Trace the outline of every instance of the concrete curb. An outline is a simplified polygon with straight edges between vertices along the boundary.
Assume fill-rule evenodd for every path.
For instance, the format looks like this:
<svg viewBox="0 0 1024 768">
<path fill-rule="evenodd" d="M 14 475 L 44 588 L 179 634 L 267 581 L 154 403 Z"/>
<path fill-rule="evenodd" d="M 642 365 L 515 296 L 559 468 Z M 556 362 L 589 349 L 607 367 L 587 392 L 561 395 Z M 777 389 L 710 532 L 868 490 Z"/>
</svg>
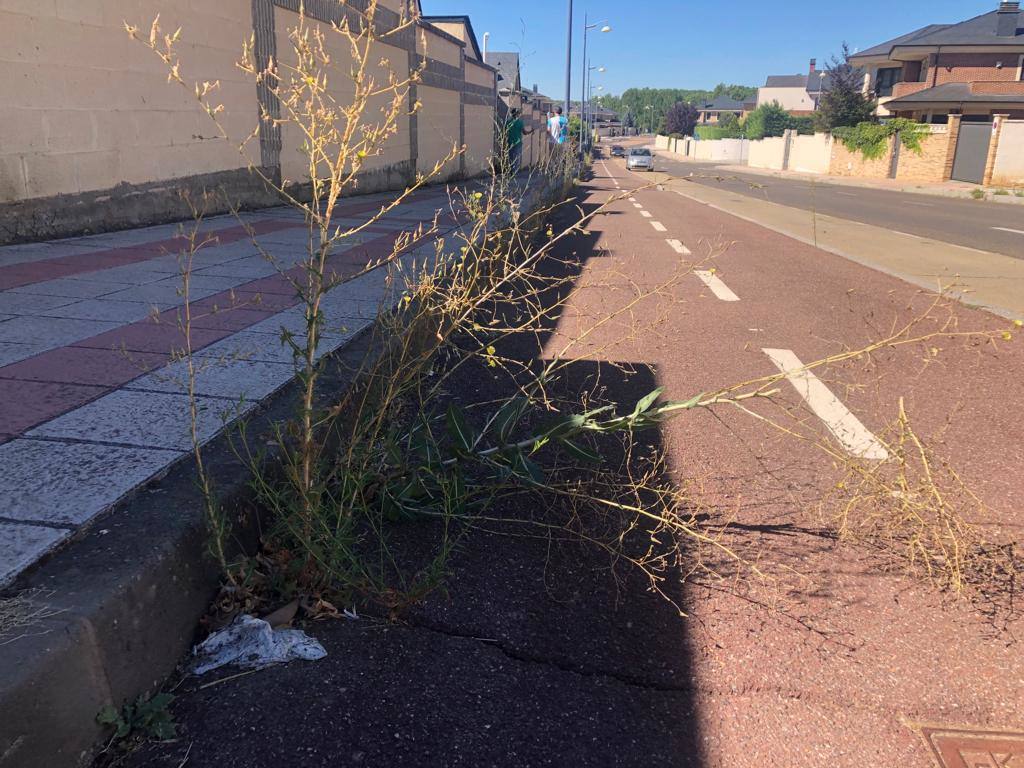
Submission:
<svg viewBox="0 0 1024 768">
<path fill-rule="evenodd" d="M 86 532 L 16 582 L 14 591 L 31 590 L 52 615 L 0 647 L 0 768 L 81 766 L 88 763 L 103 733 L 94 718 L 104 705 L 118 705 L 157 690 L 192 646 L 198 624 L 220 584 L 219 572 L 207 554 L 203 506 L 192 461 L 186 457 L 99 517 Z M 249 548 L 256 540 L 257 523 L 247 469 L 236 452 L 237 430 L 229 430 L 204 446 L 204 457 L 223 507 L 234 523 L 239 549 Z M 366 329 L 328 357 L 321 399 L 335 401 L 353 383 L 351 373 L 373 348 L 373 333 Z M 293 416 L 300 385 L 294 380 L 265 401 L 247 419 L 246 441 L 264 450 L 273 424 Z M 548 188 L 527 193 L 521 208 L 524 213 L 535 211 L 568 191 Z"/>
</svg>

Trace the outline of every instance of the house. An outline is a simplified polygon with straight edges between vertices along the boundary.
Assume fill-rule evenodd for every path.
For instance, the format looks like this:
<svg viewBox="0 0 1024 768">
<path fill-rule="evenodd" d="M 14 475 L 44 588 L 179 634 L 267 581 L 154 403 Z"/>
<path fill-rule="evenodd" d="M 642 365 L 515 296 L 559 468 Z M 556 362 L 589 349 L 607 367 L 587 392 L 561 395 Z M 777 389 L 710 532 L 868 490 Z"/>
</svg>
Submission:
<svg viewBox="0 0 1024 768">
<path fill-rule="evenodd" d="M 446 16 L 434 15 L 422 15 L 421 20 L 461 41 L 466 46 L 465 53 L 466 57 L 479 62 L 483 62 L 483 57 L 469 15 L 450 15 Z"/>
<path fill-rule="evenodd" d="M 723 114 L 732 113 L 738 118 L 744 117 L 754 108 L 754 104 L 737 100 L 723 94 L 711 100 L 697 105 L 699 124 L 715 125 L 719 122 Z"/>
<path fill-rule="evenodd" d="M 990 122 L 997 113 L 1015 119 L 1024 118 L 1024 17 L 1016 0 L 1002 0 L 995 10 L 955 24 L 932 24 L 855 54 L 850 62 L 865 69 L 864 91 L 879 101 L 879 116 L 902 116 L 933 123 L 947 123 L 949 114 L 960 114 L 963 122 Z"/>
<path fill-rule="evenodd" d="M 776 102 L 793 116 L 805 116 L 813 114 L 817 109 L 822 93 L 828 90 L 830 77 L 826 71 L 817 69 L 817 59 L 811 58 L 807 74 L 767 76 L 765 86 L 758 89 L 756 107 Z"/>
</svg>

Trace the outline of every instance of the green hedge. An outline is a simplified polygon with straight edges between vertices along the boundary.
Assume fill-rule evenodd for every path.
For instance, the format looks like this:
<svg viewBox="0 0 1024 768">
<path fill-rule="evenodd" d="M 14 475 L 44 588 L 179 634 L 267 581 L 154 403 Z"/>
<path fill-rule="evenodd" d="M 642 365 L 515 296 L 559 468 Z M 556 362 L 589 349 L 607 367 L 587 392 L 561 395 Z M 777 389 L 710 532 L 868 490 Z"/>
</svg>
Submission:
<svg viewBox="0 0 1024 768">
<path fill-rule="evenodd" d="M 736 128 L 723 128 L 716 126 L 706 125 L 696 126 L 695 132 L 698 138 L 702 140 L 713 140 L 731 138 L 741 138 L 743 135 L 743 131 Z"/>
</svg>

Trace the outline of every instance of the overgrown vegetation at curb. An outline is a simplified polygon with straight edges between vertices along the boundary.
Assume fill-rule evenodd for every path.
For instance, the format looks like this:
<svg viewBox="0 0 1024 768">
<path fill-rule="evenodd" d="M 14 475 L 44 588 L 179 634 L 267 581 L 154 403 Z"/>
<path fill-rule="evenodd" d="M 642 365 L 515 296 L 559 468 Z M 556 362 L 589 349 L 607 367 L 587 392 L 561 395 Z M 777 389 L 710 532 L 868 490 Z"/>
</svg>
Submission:
<svg viewBox="0 0 1024 768">
<path fill-rule="evenodd" d="M 304 310 L 305 326 L 299 333 L 282 331 L 282 343 L 291 350 L 303 392 L 297 413 L 271 436 L 279 455 L 273 472 L 243 432 L 238 441 L 266 518 L 260 552 L 237 558 L 230 554 L 231 521 L 225 518 L 202 462 L 202 445 L 194 432 L 194 451 L 207 504 L 213 555 L 222 567 L 226 583 L 217 607 L 227 614 L 265 610 L 284 600 L 298 600 L 308 615 L 331 614 L 340 601 L 360 600 L 382 606 L 393 616 L 444 584 L 452 552 L 467 531 L 494 523 L 488 513 L 497 501 L 522 496 L 569 511 L 560 524 L 526 517 L 519 521 L 527 532 L 539 526 L 582 539 L 646 573 L 652 589 L 660 591 L 667 564 L 692 559 L 694 571 L 714 560 L 730 563 L 752 580 L 767 580 L 755 557 L 745 556 L 696 514 L 700 504 L 664 477 L 665 455 L 635 451 L 637 433 L 696 410 L 737 409 L 800 440 L 789 410 L 767 411 L 754 403 L 774 404 L 783 373 L 703 392 L 669 393 L 654 389 L 635 403 L 607 402 L 598 389 L 557 396 L 558 384 L 573 374 L 579 347 L 630 315 L 639 302 L 672 289 L 695 265 L 684 263 L 653 288 L 632 290 L 620 306 L 609 306 L 561 348 L 538 347 L 532 363 L 500 353 L 507 340 L 541 337 L 573 289 L 573 270 L 549 270 L 554 247 L 582 234 L 602 209 L 580 211 L 556 230 L 549 217 L 572 182 L 572 157 L 556 153 L 524 183 L 496 174 L 453 192 L 449 212 L 460 226 L 444 235 L 438 222 L 398 240 L 389 254 L 365 266 L 387 275 L 371 353 L 354 372 L 357 385 L 328 407 L 318 405 L 326 363 L 319 353 L 328 326 L 324 299 L 339 283 L 331 259 L 438 173 L 442 162 L 356 227 L 338 224 L 338 202 L 353 192 L 359 171 L 395 134 L 398 119 L 409 113 L 409 86 L 420 74 L 398 75 L 376 56 L 375 0 L 371 0 L 358 26 L 342 23 L 324 32 L 301 17 L 289 38 L 297 64 L 258 66 L 248 45 L 239 65 L 252 79 L 273 90 L 282 105 L 281 115 L 261 118 L 302 130 L 310 184 L 308 200 L 277 184 L 279 195 L 304 215 L 309 234 L 301 279 L 292 282 Z M 836 535 L 881 546 L 898 563 L 959 594 L 1012 577 L 1019 566 L 1011 549 L 989 545 L 971 522 L 971 495 L 948 492 L 958 479 L 938 471 L 902 413 L 889 447 L 894 464 L 854 460 L 820 436 L 817 443 L 827 458 L 850 472 L 823 513 Z M 997 340 L 998 334 L 965 332 L 948 323 L 923 332 L 912 322 L 880 340 L 806 366 L 815 368 L 937 338 Z M 163 35 L 155 22 L 147 38 L 129 30 L 167 64 L 172 80 L 194 92 L 202 108 L 220 125 L 215 83 L 188 84 L 178 75 L 177 34 Z M 470 364 L 485 366 L 505 383 L 494 400 L 467 403 L 450 386 L 457 373 Z M 433 534 L 413 556 L 393 547 L 393 531 L 409 521 L 433 520 Z M 353 62 L 340 68 L 327 52 L 326 35 L 340 36 Z M 335 78 L 351 78 L 352 101 L 340 104 L 329 95 Z M 640 557 L 622 545 L 638 530 L 651 541 Z M 194 405 L 196 369 L 189 363 L 185 387 Z M 599 535 L 577 521 L 596 518 L 603 521 Z M 187 292 L 190 252 L 182 256 L 182 280 Z"/>
</svg>

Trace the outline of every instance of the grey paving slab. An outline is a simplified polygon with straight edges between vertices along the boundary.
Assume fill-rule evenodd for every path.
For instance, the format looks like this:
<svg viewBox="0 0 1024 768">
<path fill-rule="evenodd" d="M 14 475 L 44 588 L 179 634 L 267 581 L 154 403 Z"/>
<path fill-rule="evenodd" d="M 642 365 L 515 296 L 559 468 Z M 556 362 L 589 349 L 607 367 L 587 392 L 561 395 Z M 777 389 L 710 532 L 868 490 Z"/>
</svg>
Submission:
<svg viewBox="0 0 1024 768">
<path fill-rule="evenodd" d="M 279 333 L 254 332 L 247 330 L 235 334 L 200 350 L 196 356 L 230 361 L 235 359 L 289 364 L 294 366 L 294 359 L 291 347 L 281 343 Z M 370 324 L 369 320 L 353 319 L 346 334 L 329 334 L 322 338 L 317 351 L 317 359 L 335 350 Z"/>
<path fill-rule="evenodd" d="M 73 534 L 73 530 L 59 529 L 0 521 L 0 587 L 4 586 L 22 571 Z"/>
<path fill-rule="evenodd" d="M 181 452 L 83 443 L 75 443 L 19 438 L 0 446 L 0 503 L 3 517 L 19 520 L 78 525 L 87 521 L 114 503 L 131 490 L 179 458 Z"/>
<path fill-rule="evenodd" d="M 44 349 L 62 346 L 117 328 L 122 323 L 93 320 L 84 320 L 31 316 L 21 316 L 8 321 L 0 325 L 0 341 L 43 346 Z"/>
<path fill-rule="evenodd" d="M 150 268 L 149 262 L 135 263 L 80 275 L 68 276 L 67 280 L 87 280 L 111 284 L 111 290 L 116 290 L 117 286 L 140 285 L 167 279 L 169 272 L 164 269 L 156 269 Z"/>
<path fill-rule="evenodd" d="M 107 298 L 115 300 L 141 302 L 163 309 L 181 305 L 184 301 L 180 293 L 180 284 L 176 281 L 169 281 L 165 279 L 159 282 L 127 287 L 109 294 Z M 219 289 L 204 289 L 193 286 L 190 290 L 190 296 L 193 301 L 219 292 Z"/>
<path fill-rule="evenodd" d="M 279 271 L 277 267 L 261 259 L 259 263 L 244 263 L 240 264 L 236 261 L 230 262 L 224 264 L 201 268 L 195 272 L 197 276 L 220 276 L 236 278 L 240 280 L 253 280 L 272 275 Z M 239 261 L 249 262 L 249 259 L 243 259 Z"/>
<path fill-rule="evenodd" d="M 18 293 L 7 290 L 0 293 L 0 312 L 7 314 L 23 314 L 67 305 L 72 303 L 77 299 L 61 296 L 50 296 Z"/>
<path fill-rule="evenodd" d="M 234 359 L 217 360 L 209 357 L 195 359 L 195 392 L 200 395 L 227 398 L 242 401 L 257 401 L 272 394 L 291 380 L 295 374 L 295 366 L 290 362 L 269 362 Z M 187 385 L 187 364 L 183 361 L 178 361 L 137 379 L 128 385 L 126 389 L 182 393 Z"/>
<path fill-rule="evenodd" d="M 0 366 L 8 365 L 28 358 L 52 348 L 50 345 L 43 344 L 17 343 L 6 342 L 0 341 Z"/>
<path fill-rule="evenodd" d="M 246 330 L 252 333 L 270 335 L 278 338 L 285 330 L 295 335 L 305 335 L 307 326 L 304 309 L 296 307 L 284 311 L 251 326 Z M 321 331 L 323 338 L 351 338 L 354 334 L 353 328 L 363 327 L 367 318 L 362 318 L 352 315 L 344 315 L 339 312 L 330 312 L 325 306 L 324 313 L 324 321 Z"/>
<path fill-rule="evenodd" d="M 188 451 L 191 445 L 188 399 L 184 394 L 133 391 L 121 389 L 65 414 L 29 432 L 28 437 L 43 437 L 112 443 L 133 446 Z M 250 408 L 251 403 L 241 407 L 229 400 L 199 397 L 199 437 L 205 441 L 217 434 L 227 422 L 241 415 Z"/>
<path fill-rule="evenodd" d="M 103 273 L 91 272 L 79 279 L 61 278 L 31 284 L 10 289 L 14 293 L 76 298 L 90 298 L 109 293 L 117 289 L 117 285 L 100 279 L 96 279 L 97 275 Z"/>
<path fill-rule="evenodd" d="M 6 321 L 7 320 L 12 319 L 18 315 L 12 315 L 0 314 L 0 322 Z"/>
<path fill-rule="evenodd" d="M 61 307 L 33 313 L 33 314 L 54 317 L 90 320 L 112 321 L 125 324 L 146 318 L 153 312 L 153 307 L 145 303 L 103 299 L 86 299 Z"/>
<path fill-rule="evenodd" d="M 8 266 L 45 261 L 50 259 L 68 255 L 86 253 L 95 249 L 85 246 L 69 243 L 65 244 L 60 241 L 53 242 L 35 243 L 0 247 L 0 266 Z"/>
</svg>

